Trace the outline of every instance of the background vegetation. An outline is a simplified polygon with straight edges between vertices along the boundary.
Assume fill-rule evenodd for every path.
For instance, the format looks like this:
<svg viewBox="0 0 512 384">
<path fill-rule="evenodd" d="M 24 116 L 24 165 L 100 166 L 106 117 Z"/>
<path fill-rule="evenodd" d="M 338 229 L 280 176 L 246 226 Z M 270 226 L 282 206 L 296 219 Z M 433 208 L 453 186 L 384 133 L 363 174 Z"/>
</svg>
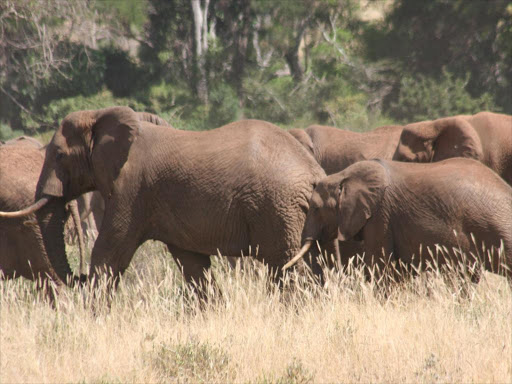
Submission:
<svg viewBox="0 0 512 384">
<path fill-rule="evenodd" d="M 461 113 L 471 113 L 484 109 L 512 113 L 512 2 L 508 0 L 478 1 L 452 0 L 413 1 L 399 0 L 282 0 L 7 0 L 0 3 L 0 140 L 23 133 L 34 134 L 52 130 L 69 111 L 121 104 L 162 115 L 180 129 L 210 129 L 240 118 L 259 118 L 287 127 L 321 123 L 360 130 L 392 122 L 407 122 Z"/>
</svg>

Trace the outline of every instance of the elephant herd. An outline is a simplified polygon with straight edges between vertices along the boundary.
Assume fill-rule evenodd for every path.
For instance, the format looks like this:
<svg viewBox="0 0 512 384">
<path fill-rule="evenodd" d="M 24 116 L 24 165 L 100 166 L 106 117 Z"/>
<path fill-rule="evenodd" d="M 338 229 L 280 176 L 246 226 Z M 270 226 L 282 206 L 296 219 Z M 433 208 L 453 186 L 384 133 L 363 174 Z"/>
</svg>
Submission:
<svg viewBox="0 0 512 384">
<path fill-rule="evenodd" d="M 203 283 L 213 254 L 238 257 L 256 249 L 255 257 L 273 269 L 277 276 L 305 255 L 314 272 L 321 273 L 318 260 L 326 253 L 328 266 L 344 267 L 355 253 L 361 255 L 365 265 L 383 268 L 390 260 L 419 268 L 436 255 L 429 250 L 442 248 L 441 263 L 463 252 L 467 263 L 479 263 L 487 270 L 505 275 L 512 281 L 512 123 L 512 116 L 486 112 L 470 116 L 457 116 L 400 126 L 385 126 L 366 133 L 356 133 L 326 126 L 314 126 L 286 131 L 270 123 L 257 120 L 241 120 L 210 131 L 197 132 L 174 129 L 161 118 L 147 113 L 138 113 L 127 107 L 114 107 L 105 109 L 73 112 L 64 118 L 49 144 L 42 148 L 24 143 L 27 139 L 0 145 L 0 267 L 5 276 L 43 277 L 52 279 L 58 288 L 74 282 L 66 256 L 63 234 L 68 211 L 75 217 L 79 206 L 84 226 L 98 231 L 92 251 L 89 278 L 108 275 L 113 283 L 125 271 L 138 247 L 149 239 L 164 242 L 181 269 L 187 282 Z M 495 252 L 483 256 L 482 246 Z"/>
</svg>

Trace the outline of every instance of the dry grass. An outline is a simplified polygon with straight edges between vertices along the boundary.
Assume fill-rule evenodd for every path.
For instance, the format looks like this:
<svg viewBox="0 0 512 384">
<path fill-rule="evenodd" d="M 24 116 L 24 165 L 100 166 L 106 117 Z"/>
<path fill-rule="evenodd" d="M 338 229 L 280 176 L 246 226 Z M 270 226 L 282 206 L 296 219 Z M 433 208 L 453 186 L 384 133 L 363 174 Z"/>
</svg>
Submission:
<svg viewBox="0 0 512 384">
<path fill-rule="evenodd" d="M 487 273 L 478 286 L 463 282 L 447 284 L 441 276 L 434 274 L 413 279 L 383 295 L 363 279 L 357 270 L 347 275 L 330 273 L 325 287 L 321 288 L 302 275 L 288 278 L 282 290 L 268 284 L 268 276 L 262 267 L 246 261 L 244 270 L 231 270 L 220 260 L 215 265 L 214 274 L 223 293 L 220 300 L 216 292 L 211 293 L 212 300 L 205 310 L 198 310 L 194 296 L 182 284 L 180 275 L 170 257 L 159 244 L 148 243 L 138 252 L 109 307 L 100 292 L 94 298 L 89 292 L 68 290 L 60 299 L 55 310 L 33 292 L 31 284 L 21 280 L 0 282 L 0 379 L 1 383 L 22 382 L 90 382 L 94 383 L 161 382 L 242 382 L 246 383 L 379 382 L 512 382 L 512 292 L 505 279 Z"/>
</svg>

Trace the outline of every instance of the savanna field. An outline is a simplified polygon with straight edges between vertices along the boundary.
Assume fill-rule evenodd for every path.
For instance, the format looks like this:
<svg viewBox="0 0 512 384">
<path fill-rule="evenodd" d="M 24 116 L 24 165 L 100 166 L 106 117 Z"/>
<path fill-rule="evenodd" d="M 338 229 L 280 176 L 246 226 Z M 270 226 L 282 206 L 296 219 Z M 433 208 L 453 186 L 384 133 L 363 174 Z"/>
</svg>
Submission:
<svg viewBox="0 0 512 384">
<path fill-rule="evenodd" d="M 268 273 L 261 264 L 245 258 L 234 270 L 223 258 L 215 257 L 213 273 L 222 294 L 212 287 L 209 293 L 209 303 L 201 309 L 195 296 L 182 282 L 181 273 L 163 245 L 149 242 L 140 248 L 109 305 L 103 293 L 101 281 L 94 297 L 86 290 L 65 290 L 53 307 L 35 291 L 31 282 L 21 279 L 0 282 L 0 379 L 1 383 L 24 382 L 85 382 L 89 383 L 178 382 L 309 383 L 326 382 L 477 382 L 508 383 L 512 381 L 512 298 L 510 287 L 504 278 L 486 272 L 478 286 L 458 277 L 456 273 L 441 274 L 431 271 L 385 291 L 376 282 L 366 282 L 359 270 L 353 269 L 347 273 L 328 272 L 324 288 L 315 283 L 306 269 L 288 274 L 281 289 L 269 282 Z M 73 247 L 68 251 L 76 266 L 77 250 Z"/>
</svg>

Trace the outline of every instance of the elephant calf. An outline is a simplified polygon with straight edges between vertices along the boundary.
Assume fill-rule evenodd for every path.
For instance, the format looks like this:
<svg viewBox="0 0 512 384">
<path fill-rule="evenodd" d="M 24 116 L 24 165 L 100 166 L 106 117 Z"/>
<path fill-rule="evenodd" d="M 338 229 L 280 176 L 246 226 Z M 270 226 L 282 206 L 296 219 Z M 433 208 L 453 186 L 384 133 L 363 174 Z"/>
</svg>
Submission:
<svg viewBox="0 0 512 384">
<path fill-rule="evenodd" d="M 434 250 L 440 245 L 449 250 L 437 261 L 443 264 L 446 256 L 452 258 L 456 249 L 464 252 L 470 261 L 476 261 L 473 257 L 479 257 L 485 269 L 506 275 L 511 283 L 512 277 L 510 270 L 502 267 L 512 268 L 512 188 L 494 172 L 479 162 L 471 159 L 456 158 L 429 164 L 405 163 L 381 160 L 361 161 L 338 173 L 324 178 L 316 187 L 311 199 L 303 233 L 303 250 L 283 268 L 288 268 L 306 253 L 311 243 L 317 239 L 361 240 L 366 264 L 377 264 L 382 271 L 384 260 L 400 261 L 406 265 L 418 266 L 430 257 L 427 248 Z M 500 266 L 497 249 L 503 245 L 506 254 Z M 487 249 L 496 248 L 492 258 L 482 253 L 482 243 Z M 475 243 L 471 237 L 472 233 L 476 239 Z"/>
</svg>

